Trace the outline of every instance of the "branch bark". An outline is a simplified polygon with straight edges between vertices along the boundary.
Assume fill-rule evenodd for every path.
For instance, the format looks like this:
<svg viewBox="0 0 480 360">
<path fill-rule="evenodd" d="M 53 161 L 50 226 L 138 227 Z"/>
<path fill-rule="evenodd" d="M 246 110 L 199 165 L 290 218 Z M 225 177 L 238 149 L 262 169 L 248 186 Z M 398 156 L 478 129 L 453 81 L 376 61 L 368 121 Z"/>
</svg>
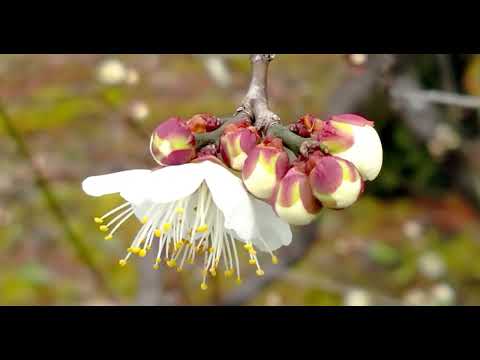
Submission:
<svg viewBox="0 0 480 360">
<path fill-rule="evenodd" d="M 281 138 L 289 149 L 298 154 L 302 143 L 308 140 L 293 133 L 287 128 L 280 124 L 280 117 L 269 108 L 268 99 L 268 70 L 270 62 L 275 58 L 275 54 L 253 54 L 250 58 L 252 69 L 252 76 L 248 90 L 240 106 L 236 111 L 233 117 L 223 118 L 221 127 L 209 133 L 197 134 L 196 136 L 197 149 L 209 144 L 217 143 L 226 125 L 247 118 L 251 121 L 260 132 Z"/>
</svg>

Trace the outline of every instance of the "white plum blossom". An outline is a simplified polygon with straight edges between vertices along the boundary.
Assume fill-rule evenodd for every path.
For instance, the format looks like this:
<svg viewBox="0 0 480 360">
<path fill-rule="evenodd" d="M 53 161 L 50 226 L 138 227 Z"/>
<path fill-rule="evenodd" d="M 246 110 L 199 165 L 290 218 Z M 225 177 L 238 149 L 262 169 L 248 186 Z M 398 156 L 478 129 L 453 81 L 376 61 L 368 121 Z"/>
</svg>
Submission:
<svg viewBox="0 0 480 360">
<path fill-rule="evenodd" d="M 103 216 L 95 218 L 95 222 L 100 225 L 100 230 L 106 233 L 105 240 L 110 240 L 114 234 L 125 221 L 134 216 L 140 220 L 142 226 L 128 249 L 126 257 L 119 262 L 123 267 L 132 255 L 143 257 L 157 244 L 157 254 L 154 268 L 158 270 L 160 262 L 165 261 L 166 265 L 181 271 L 186 261 L 193 264 L 199 257 L 203 262 L 203 280 L 201 288 L 207 289 L 206 279 L 208 275 L 216 276 L 217 270 L 221 266 L 226 277 L 236 276 L 240 282 L 240 268 L 236 240 L 243 242 L 249 258 L 249 263 L 256 266 L 256 273 L 260 276 L 264 274 L 257 257 L 256 249 L 271 254 L 273 264 L 278 261 L 273 251 L 291 242 L 292 234 L 289 226 L 277 216 L 269 205 L 252 197 L 245 189 L 241 180 L 225 167 L 212 161 L 202 161 L 182 165 L 165 167 L 155 170 L 131 170 L 105 175 L 89 177 L 82 182 L 83 189 L 88 195 L 95 196 L 118 193 L 126 202 Z"/>
</svg>

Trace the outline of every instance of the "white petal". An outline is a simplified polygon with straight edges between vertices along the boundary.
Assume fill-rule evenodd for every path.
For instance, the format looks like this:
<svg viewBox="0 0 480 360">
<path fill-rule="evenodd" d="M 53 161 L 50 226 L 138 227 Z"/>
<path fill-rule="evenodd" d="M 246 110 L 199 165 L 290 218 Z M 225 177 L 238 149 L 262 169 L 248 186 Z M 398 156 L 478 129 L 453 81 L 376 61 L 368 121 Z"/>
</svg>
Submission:
<svg viewBox="0 0 480 360">
<path fill-rule="evenodd" d="M 200 186 L 204 180 L 205 176 L 205 171 L 203 166 L 200 166 L 204 163 L 191 163 L 177 166 L 169 166 L 152 172 L 149 182 L 147 185 L 150 200 L 154 202 L 165 203 L 175 201 L 187 197 L 196 191 Z"/>
<path fill-rule="evenodd" d="M 222 212 L 225 218 L 225 223 L 224 225 L 227 229 L 234 230 L 240 240 L 247 241 L 251 241 L 256 233 L 254 213 L 253 205 L 251 199 L 239 178 L 222 166 L 208 161 L 197 164 L 202 166 L 207 185 L 211 192 L 213 201 Z"/>
<path fill-rule="evenodd" d="M 144 182 L 148 177 L 151 172 L 150 170 L 136 169 L 138 170 L 130 170 L 104 175 L 89 177 L 82 182 L 83 191 L 89 195 L 98 197 L 103 195 L 121 192 L 133 184 L 138 184 Z"/>
<path fill-rule="evenodd" d="M 259 234 L 259 237 L 255 238 L 253 242 L 255 246 L 259 248 L 262 251 L 268 251 L 265 245 L 265 241 L 272 252 L 282 246 L 286 246 L 290 244 L 292 239 L 292 234 L 290 226 L 276 215 L 271 206 L 265 202 L 252 198 L 252 201 L 254 206 L 256 222 Z"/>
</svg>

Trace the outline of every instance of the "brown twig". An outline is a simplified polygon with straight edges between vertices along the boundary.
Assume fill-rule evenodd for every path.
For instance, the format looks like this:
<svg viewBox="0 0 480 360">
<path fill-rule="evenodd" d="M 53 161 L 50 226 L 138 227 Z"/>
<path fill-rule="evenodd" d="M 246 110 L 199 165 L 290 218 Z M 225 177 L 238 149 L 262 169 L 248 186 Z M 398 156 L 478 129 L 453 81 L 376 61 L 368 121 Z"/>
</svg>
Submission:
<svg viewBox="0 0 480 360">
<path fill-rule="evenodd" d="M 272 54 L 253 54 L 250 58 L 252 69 L 252 74 L 250 84 L 246 94 L 240 106 L 237 110 L 234 116 L 222 119 L 223 125 L 215 131 L 209 133 L 197 134 L 196 139 L 197 147 L 200 148 L 211 143 L 217 143 L 226 125 L 246 118 L 250 119 L 257 129 L 264 133 L 281 138 L 286 146 L 295 153 L 298 154 L 302 144 L 308 140 L 293 133 L 287 128 L 281 125 L 279 116 L 270 110 L 268 102 L 268 70 L 270 62 L 276 57 Z"/>
</svg>

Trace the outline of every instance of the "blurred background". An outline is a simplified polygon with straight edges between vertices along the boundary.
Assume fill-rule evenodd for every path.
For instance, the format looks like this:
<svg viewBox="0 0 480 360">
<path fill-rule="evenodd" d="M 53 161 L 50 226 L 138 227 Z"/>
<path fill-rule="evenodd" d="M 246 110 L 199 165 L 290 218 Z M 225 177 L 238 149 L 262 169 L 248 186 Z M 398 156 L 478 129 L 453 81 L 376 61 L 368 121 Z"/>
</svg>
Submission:
<svg viewBox="0 0 480 360">
<path fill-rule="evenodd" d="M 480 305 L 480 55 L 444 54 L 401 54 L 278 55 L 271 65 L 269 88 L 271 106 L 287 125 L 307 112 L 323 118 L 329 114 L 355 112 L 375 121 L 384 146 L 384 166 L 378 179 L 369 184 L 362 199 L 346 211 L 323 210 L 316 225 L 295 230 L 294 245 L 279 251 L 280 264 L 266 269 L 266 277 L 258 278 L 247 270 L 241 287 L 218 276 L 211 282 L 209 291 L 200 291 L 198 267 L 179 273 L 167 268 L 154 272 L 150 260 L 134 261 L 124 268 L 117 266 L 138 226 L 131 220 L 113 241 L 106 242 L 92 219 L 121 203 L 119 196 L 87 197 L 79 185 L 86 176 L 156 166 L 148 152 L 149 134 L 158 123 L 173 115 L 188 118 L 197 113 L 208 112 L 218 116 L 231 115 L 242 100 L 249 83 L 250 69 L 248 55 L 0 55 L 0 305 L 205 305 L 237 304 L 270 305 Z"/>
</svg>

